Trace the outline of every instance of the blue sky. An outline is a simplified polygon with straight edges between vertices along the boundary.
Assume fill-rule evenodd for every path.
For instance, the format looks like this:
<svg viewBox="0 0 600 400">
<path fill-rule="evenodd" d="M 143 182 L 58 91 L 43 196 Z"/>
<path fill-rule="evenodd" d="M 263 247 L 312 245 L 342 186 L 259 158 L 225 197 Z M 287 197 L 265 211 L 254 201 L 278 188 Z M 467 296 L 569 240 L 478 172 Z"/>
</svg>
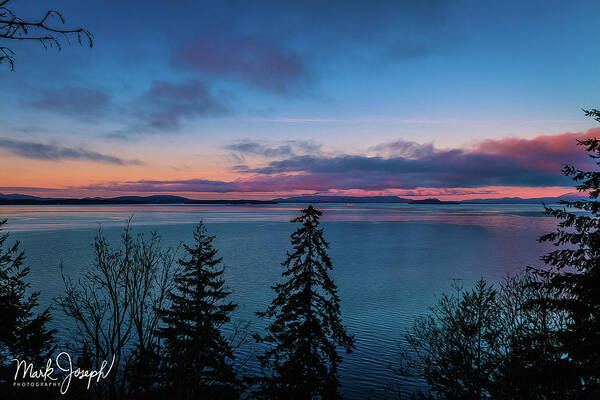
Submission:
<svg viewBox="0 0 600 400">
<path fill-rule="evenodd" d="M 59 0 L 46 1 L 12 0 L 11 9 L 24 17 L 39 18 L 47 8 L 61 10 L 68 26 L 85 26 L 95 35 L 94 47 L 66 46 L 59 52 L 31 43 L 12 43 L 16 64 L 14 73 L 2 64 L 0 84 L 4 99 L 0 112 L 3 122 L 0 151 L 10 175 L 0 187 L 61 189 L 73 192 L 86 186 L 105 187 L 142 180 L 206 180 L 227 182 L 252 177 L 239 164 L 251 171 L 290 156 L 282 153 L 231 153 L 233 144 L 253 142 L 273 148 L 291 143 L 311 143 L 313 147 L 294 150 L 327 159 L 343 156 L 388 157 L 373 150 L 378 146 L 399 141 L 433 145 L 439 150 L 477 151 L 483 140 L 513 137 L 532 140 L 537 136 L 585 132 L 597 123 L 584 117 L 580 109 L 598 106 L 600 56 L 595 45 L 598 41 L 597 16 L 600 9 L 598 2 L 525 1 L 503 2 L 482 1 L 312 2 L 85 1 Z M 118 165 L 96 157 L 65 157 L 69 151 L 50 158 L 23 151 L 25 144 L 84 150 L 124 160 Z M 402 185 L 369 189 L 381 191 L 400 190 Z M 499 186 L 515 186 L 514 182 L 497 180 Z M 435 188 L 449 188 L 439 181 Z M 190 190 L 199 197 L 206 192 Z"/>
</svg>

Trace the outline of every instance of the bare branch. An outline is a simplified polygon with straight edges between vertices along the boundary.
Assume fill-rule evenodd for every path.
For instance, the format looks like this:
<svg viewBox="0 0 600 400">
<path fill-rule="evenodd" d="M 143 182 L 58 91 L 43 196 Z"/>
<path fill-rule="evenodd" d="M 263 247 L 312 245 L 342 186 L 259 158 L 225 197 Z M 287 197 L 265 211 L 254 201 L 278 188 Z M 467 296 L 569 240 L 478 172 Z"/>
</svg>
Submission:
<svg viewBox="0 0 600 400">
<path fill-rule="evenodd" d="M 61 41 L 71 44 L 69 38 L 75 36 L 79 45 L 93 47 L 93 34 L 88 30 L 84 28 L 69 29 L 60 27 L 65 24 L 65 20 L 62 14 L 55 10 L 48 10 L 42 18 L 36 21 L 27 21 L 17 16 L 11 9 L 7 8 L 8 3 L 12 0 L 2 0 L 0 3 L 0 38 L 8 41 L 12 40 L 23 41 L 37 41 L 41 43 L 44 48 L 55 47 L 60 51 L 62 48 Z M 0 46 L 0 63 L 7 62 L 11 70 L 14 70 L 14 51 L 6 46 Z M 58 24 L 51 25 L 52 19 L 58 19 Z"/>
</svg>

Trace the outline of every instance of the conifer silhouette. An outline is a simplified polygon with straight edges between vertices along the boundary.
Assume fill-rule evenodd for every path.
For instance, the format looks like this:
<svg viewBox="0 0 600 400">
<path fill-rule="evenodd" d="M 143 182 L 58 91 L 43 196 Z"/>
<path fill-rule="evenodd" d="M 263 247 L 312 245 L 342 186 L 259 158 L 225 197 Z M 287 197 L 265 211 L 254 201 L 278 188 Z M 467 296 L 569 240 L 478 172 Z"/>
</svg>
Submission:
<svg viewBox="0 0 600 400">
<path fill-rule="evenodd" d="M 24 360 L 37 366 L 44 365 L 54 348 L 54 341 L 53 336 L 55 331 L 48 328 L 48 324 L 51 318 L 49 307 L 37 315 L 34 310 L 38 305 L 39 292 L 28 293 L 29 283 L 24 282 L 31 269 L 24 264 L 25 258 L 24 252 L 20 250 L 18 241 L 10 246 L 5 246 L 9 235 L 2 232 L 2 227 L 8 221 L 0 219 L 0 354 L 3 358 L 0 364 L 0 397 L 8 399 L 16 395 L 12 387 L 12 381 L 15 371 L 15 363 L 9 360 L 14 359 Z M 31 395 L 32 393 L 21 393 L 17 396 Z"/>
<path fill-rule="evenodd" d="M 263 378 L 258 397 L 277 399 L 310 399 L 314 398 L 331 399 L 341 398 L 337 373 L 341 358 L 337 351 L 339 346 L 349 353 L 354 346 L 354 338 L 348 334 L 342 322 L 337 287 L 329 275 L 333 265 L 327 253 L 328 244 L 323 237 L 323 230 L 319 228 L 319 217 L 323 214 L 311 206 L 303 210 L 301 215 L 290 222 L 303 224 L 291 236 L 293 251 L 282 264 L 285 268 L 282 276 L 288 279 L 283 283 L 273 286 L 276 296 L 266 311 L 257 313 L 260 317 L 272 319 L 264 337 L 256 336 L 257 341 L 267 344 L 269 348 L 258 358 L 268 374 Z"/>
<path fill-rule="evenodd" d="M 212 244 L 214 237 L 208 235 L 204 225 L 201 221 L 194 230 L 194 245 L 183 245 L 187 256 L 178 261 L 182 269 L 175 277 L 175 289 L 169 295 L 171 307 L 162 311 L 162 320 L 165 326 L 159 329 L 159 336 L 164 339 L 164 384 L 166 392 L 178 399 L 233 399 L 239 397 L 239 383 L 230 362 L 233 358 L 233 349 L 221 332 L 222 325 L 230 321 L 230 314 L 238 306 L 227 300 L 231 292 L 227 290 L 223 276 L 224 270 L 220 266 L 222 259 L 217 257 L 217 251 Z"/>
<path fill-rule="evenodd" d="M 541 258 L 551 268 L 538 272 L 550 277 L 550 287 L 567 295 L 552 301 L 551 306 L 568 312 L 570 320 L 566 328 L 559 333 L 563 353 L 562 368 L 556 368 L 557 378 L 574 383 L 572 398 L 600 398 L 600 200 L 600 171 L 584 171 L 572 166 L 565 166 L 562 171 L 566 176 L 570 176 L 577 184 L 578 191 L 588 194 L 589 198 L 575 201 L 562 201 L 560 208 L 545 207 L 545 213 L 560 220 L 557 230 L 541 237 L 540 242 L 551 242 L 558 248 Z M 596 164 L 600 166 L 600 140 L 595 137 L 577 142 L 584 147 Z M 593 109 L 584 113 L 600 122 L 600 110 Z"/>
</svg>

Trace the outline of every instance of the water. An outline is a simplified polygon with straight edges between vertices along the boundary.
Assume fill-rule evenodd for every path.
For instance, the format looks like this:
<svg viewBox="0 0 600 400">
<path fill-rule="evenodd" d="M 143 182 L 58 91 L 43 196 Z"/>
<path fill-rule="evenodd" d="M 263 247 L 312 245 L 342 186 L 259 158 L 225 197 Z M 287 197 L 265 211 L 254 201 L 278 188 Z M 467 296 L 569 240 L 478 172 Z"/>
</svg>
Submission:
<svg viewBox="0 0 600 400">
<path fill-rule="evenodd" d="M 345 357 L 340 371 L 343 395 L 350 399 L 365 398 L 397 379 L 391 368 L 398 365 L 398 344 L 416 316 L 426 310 L 442 292 L 449 289 L 454 281 L 468 286 L 481 276 L 495 282 L 527 265 L 539 265 L 539 256 L 548 250 L 548 246 L 537 243 L 537 237 L 554 229 L 556 221 L 541 214 L 541 205 L 442 205 L 368 204 L 354 205 L 329 204 L 318 206 L 324 212 L 323 223 L 334 266 L 333 276 L 339 288 L 343 317 L 350 333 L 356 335 L 356 350 Z M 34 289 L 42 291 L 41 302 L 47 305 L 64 291 L 59 266 L 63 262 L 65 273 L 75 278 L 89 265 L 92 253 L 91 243 L 100 225 L 110 241 L 116 244 L 125 221 L 132 215 L 136 233 L 157 230 L 163 236 L 163 245 L 176 246 L 182 241 L 190 241 L 194 224 L 203 219 L 211 233 L 216 235 L 215 243 L 225 261 L 227 283 L 233 291 L 232 299 L 240 305 L 235 318 L 251 322 L 252 331 L 261 332 L 265 322 L 256 319 L 253 313 L 265 309 L 273 296 L 270 286 L 280 279 L 285 252 L 289 247 L 289 236 L 296 227 L 287 221 L 298 214 L 301 205 L 229 206 L 143 205 L 139 206 L 0 206 L 0 216 L 10 219 L 6 229 L 12 233 L 12 238 L 21 240 L 32 270 L 29 278 Z M 55 310 L 54 323 L 63 338 L 69 337 L 70 321 Z M 253 357 L 244 368 L 251 373 L 258 367 Z M 400 381 L 408 391 L 420 384 L 412 381 Z M 248 346 L 241 351 L 241 358 L 256 350 Z"/>
</svg>

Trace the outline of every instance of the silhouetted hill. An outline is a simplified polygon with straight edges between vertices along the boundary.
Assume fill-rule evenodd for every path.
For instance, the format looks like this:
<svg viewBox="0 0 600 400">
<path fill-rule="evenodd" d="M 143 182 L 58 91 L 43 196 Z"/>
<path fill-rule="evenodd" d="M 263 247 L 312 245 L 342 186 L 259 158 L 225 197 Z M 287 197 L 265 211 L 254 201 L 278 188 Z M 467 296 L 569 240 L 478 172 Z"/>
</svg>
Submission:
<svg viewBox="0 0 600 400">
<path fill-rule="evenodd" d="M 568 201 L 581 200 L 583 196 L 571 195 L 562 195 L 564 196 L 552 197 L 530 198 L 511 197 L 488 199 L 477 199 L 465 200 L 461 202 L 464 204 L 542 204 L 540 203 L 550 204 L 557 203 L 562 200 Z"/>
<path fill-rule="evenodd" d="M 300 196 L 285 198 L 279 198 L 272 200 L 278 203 L 410 203 L 412 200 L 395 196 L 371 196 L 365 197 L 343 196 L 333 196 L 311 195 L 303 195 L 305 196 Z"/>
<path fill-rule="evenodd" d="M 42 200 L 48 200 L 48 198 L 42 198 L 34 196 L 27 195 L 21 194 L 4 194 L 0 193 L 0 200 L 19 200 L 23 199 Z"/>
<path fill-rule="evenodd" d="M 475 199 L 460 201 L 444 201 L 434 198 L 418 200 L 408 199 L 395 196 L 338 196 L 308 195 L 274 199 L 266 201 L 260 200 L 201 200 L 189 199 L 185 197 L 172 195 L 128 196 L 120 196 L 112 198 L 91 197 L 85 198 L 45 198 L 15 193 L 11 194 L 0 194 L 0 205 L 53 205 L 62 204 L 66 205 L 137 204 L 260 204 L 293 203 L 387 203 L 416 204 L 537 204 L 544 203 L 548 204 L 557 203 L 561 200 L 578 200 L 583 197 L 573 193 L 557 197 L 525 198 L 514 197 L 483 199 Z"/>
<path fill-rule="evenodd" d="M 181 196 L 163 195 L 141 196 L 122 196 L 111 198 L 41 198 L 33 196 L 21 195 L 16 194 L 6 195 L 0 194 L 0 205 L 79 205 L 142 204 L 237 204 L 276 204 L 272 201 L 252 200 L 239 199 L 241 200 L 201 200 L 189 199 Z"/>
<path fill-rule="evenodd" d="M 429 199 L 415 200 L 411 201 L 410 204 L 429 204 L 433 205 L 438 204 L 461 204 L 461 202 L 457 201 L 442 201 L 436 198 L 427 198 Z"/>
<path fill-rule="evenodd" d="M 105 200 L 118 201 L 128 201 L 148 203 L 164 204 L 168 204 L 185 203 L 192 200 L 180 196 L 166 195 L 152 195 L 150 196 L 121 196 L 113 198 L 107 199 Z"/>
</svg>

